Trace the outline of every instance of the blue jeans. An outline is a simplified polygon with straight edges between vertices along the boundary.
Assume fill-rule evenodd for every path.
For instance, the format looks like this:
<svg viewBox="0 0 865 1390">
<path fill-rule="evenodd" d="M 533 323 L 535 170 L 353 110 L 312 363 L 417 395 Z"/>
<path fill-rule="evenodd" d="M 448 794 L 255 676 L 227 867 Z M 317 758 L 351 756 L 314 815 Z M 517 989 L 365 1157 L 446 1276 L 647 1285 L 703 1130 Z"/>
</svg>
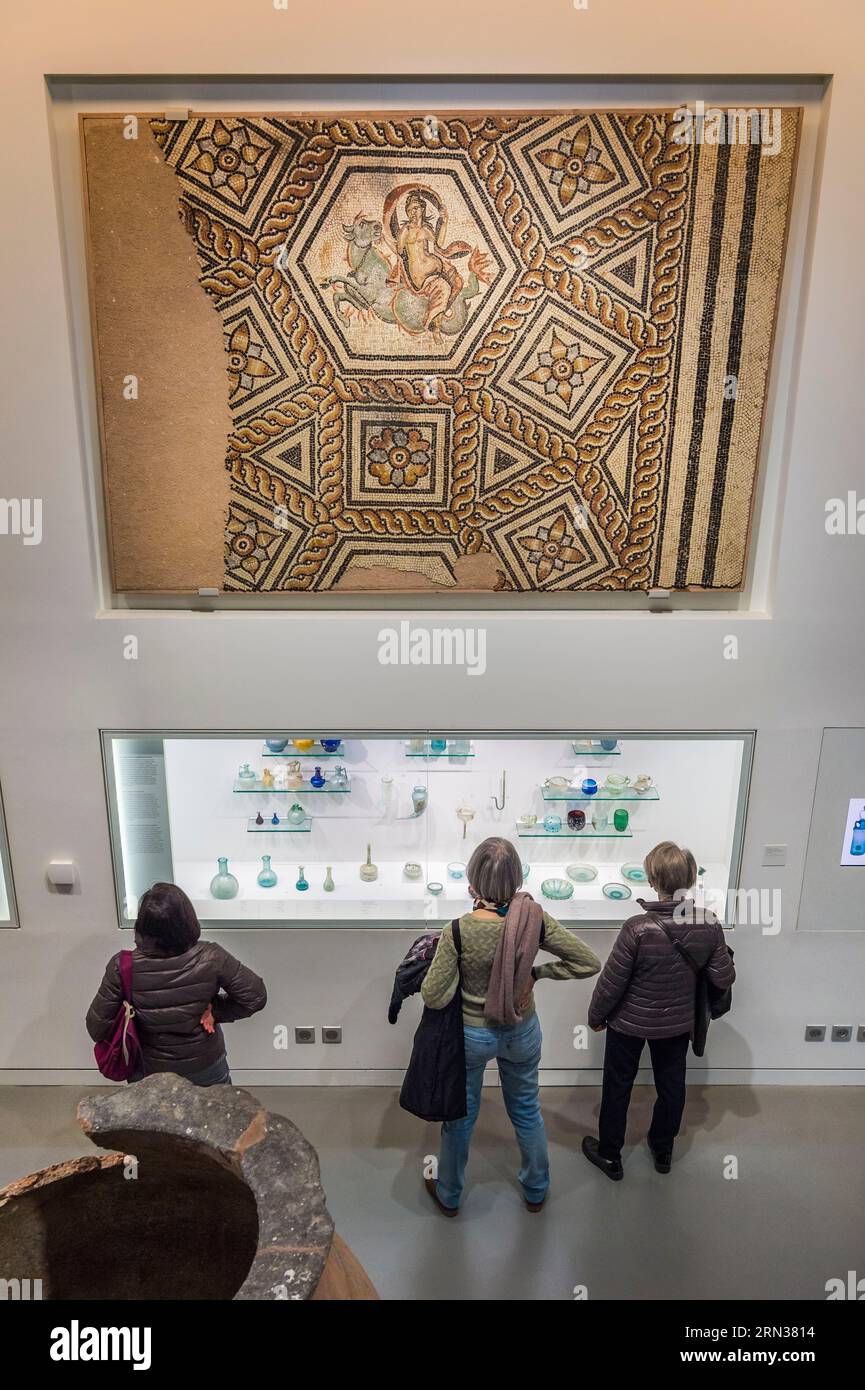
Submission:
<svg viewBox="0 0 865 1390">
<path fill-rule="evenodd" d="M 511 1027 L 464 1027 L 467 1083 L 467 1113 L 465 1118 L 444 1123 L 436 1189 L 439 1200 L 446 1206 L 458 1207 L 462 1195 L 471 1140 L 480 1105 L 483 1076 L 487 1062 L 497 1059 L 504 1102 L 518 1142 L 522 1163 L 518 1178 L 528 1201 L 542 1202 L 549 1187 L 549 1164 L 545 1130 L 539 1104 L 538 1077 L 542 1037 L 537 1013 L 529 1018 Z"/>
</svg>

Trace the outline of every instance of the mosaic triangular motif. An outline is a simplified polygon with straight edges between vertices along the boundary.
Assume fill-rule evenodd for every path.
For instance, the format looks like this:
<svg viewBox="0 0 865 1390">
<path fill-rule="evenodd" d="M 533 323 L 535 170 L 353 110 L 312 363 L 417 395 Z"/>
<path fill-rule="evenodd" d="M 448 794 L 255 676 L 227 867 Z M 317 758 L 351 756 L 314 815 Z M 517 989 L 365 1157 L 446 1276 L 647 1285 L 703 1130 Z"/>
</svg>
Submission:
<svg viewBox="0 0 865 1390">
<path fill-rule="evenodd" d="M 641 309 L 646 309 L 649 294 L 654 230 L 650 228 L 637 239 L 629 242 L 625 248 L 617 247 L 611 252 L 594 260 L 586 267 L 587 271 L 604 282 L 614 294 Z"/>
</svg>

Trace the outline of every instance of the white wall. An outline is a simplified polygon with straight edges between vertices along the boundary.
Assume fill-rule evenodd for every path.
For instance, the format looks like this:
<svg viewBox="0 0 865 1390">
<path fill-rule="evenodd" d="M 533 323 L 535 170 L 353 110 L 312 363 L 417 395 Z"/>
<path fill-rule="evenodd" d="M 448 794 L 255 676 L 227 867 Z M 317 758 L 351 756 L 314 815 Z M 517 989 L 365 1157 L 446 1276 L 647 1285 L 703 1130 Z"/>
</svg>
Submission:
<svg viewBox="0 0 865 1390">
<path fill-rule="evenodd" d="M 7 21 L 4 50 L 12 65 L 0 86 L 9 138 L 3 148 L 8 210 L 1 222 L 5 303 L 2 495 L 44 498 L 44 542 L 35 548 L 1 537 L 0 764 L 22 930 L 0 932 L 0 1078 L 50 1080 L 92 1075 L 82 1015 L 117 940 L 97 728 L 278 728 L 288 715 L 300 726 L 387 728 L 408 723 L 453 728 L 757 728 L 758 737 L 743 869 L 745 884 L 782 889 L 781 933 L 738 931 L 736 1009 L 714 1032 L 705 1062 L 709 1079 L 862 1080 L 865 1045 L 804 1044 L 805 1023 L 865 1023 L 865 954 L 856 932 L 796 933 L 795 924 L 821 728 L 865 723 L 864 538 L 826 536 L 825 499 L 864 489 L 865 400 L 860 384 L 865 328 L 865 275 L 861 254 L 865 93 L 860 67 L 865 35 L 859 3 L 756 0 L 688 9 L 686 23 L 663 7 L 593 3 L 582 13 L 560 0 L 540 0 L 532 7 L 444 0 L 418 32 L 392 0 L 340 7 L 339 23 L 324 22 L 314 6 L 283 13 L 248 6 L 241 26 L 228 2 L 119 8 L 109 0 L 52 0 L 36 9 L 19 6 Z M 69 168 L 54 168 L 44 74 L 325 72 L 370 73 L 363 102 L 380 106 L 392 98 L 380 72 L 606 73 L 614 63 L 620 73 L 832 74 L 831 97 L 823 105 L 816 200 L 801 213 L 806 275 L 801 303 L 797 276 L 779 347 L 793 390 L 773 399 L 774 490 L 760 517 L 761 608 L 725 614 L 487 613 L 488 674 L 471 680 L 454 669 L 383 668 L 377 663 L 377 614 L 102 612 L 88 416 L 78 414 L 74 364 L 87 345 L 69 332 L 80 268 L 73 254 L 64 279 L 63 227 L 76 209 L 58 206 L 56 192 Z M 268 1012 L 231 1032 L 231 1064 L 239 1079 L 317 1078 L 394 1076 L 406 1059 L 413 1020 L 390 1029 L 383 1017 L 400 940 L 393 931 L 240 932 L 225 941 L 268 979 Z M 572 1028 L 583 1019 L 589 986 L 539 990 L 548 1066 L 558 1075 L 596 1079 L 602 1043 L 574 1052 Z M 344 1045 L 273 1052 L 270 1030 L 279 1023 L 343 1023 Z M 44 866 L 58 856 L 78 862 L 81 888 L 70 897 L 48 892 Z M 762 869 L 763 844 L 786 843 L 787 868 Z M 139 661 L 123 660 L 123 637 L 139 637 Z M 739 636 L 739 660 L 724 660 L 723 638 Z M 474 81 L 462 102 L 475 105 L 487 95 Z"/>
</svg>

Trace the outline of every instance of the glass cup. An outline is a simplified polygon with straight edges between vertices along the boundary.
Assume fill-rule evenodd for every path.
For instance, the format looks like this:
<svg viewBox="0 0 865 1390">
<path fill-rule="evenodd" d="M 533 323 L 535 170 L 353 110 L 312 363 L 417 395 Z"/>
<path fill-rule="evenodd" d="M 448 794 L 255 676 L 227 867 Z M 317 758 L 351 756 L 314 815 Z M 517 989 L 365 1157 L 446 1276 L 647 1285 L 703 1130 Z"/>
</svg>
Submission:
<svg viewBox="0 0 865 1390">
<path fill-rule="evenodd" d="M 629 821 L 629 814 L 627 809 L 622 808 L 618 808 L 614 811 L 613 820 L 616 831 L 623 832 L 627 829 Z"/>
</svg>

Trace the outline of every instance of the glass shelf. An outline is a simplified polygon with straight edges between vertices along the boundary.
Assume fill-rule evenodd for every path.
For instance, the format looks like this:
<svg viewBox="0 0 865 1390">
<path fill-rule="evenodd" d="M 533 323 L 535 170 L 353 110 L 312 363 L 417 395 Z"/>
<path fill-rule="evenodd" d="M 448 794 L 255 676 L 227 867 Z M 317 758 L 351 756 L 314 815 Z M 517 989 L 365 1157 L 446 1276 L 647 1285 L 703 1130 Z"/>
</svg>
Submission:
<svg viewBox="0 0 865 1390">
<path fill-rule="evenodd" d="M 297 796 L 322 793 L 337 794 L 344 794 L 351 791 L 351 784 L 335 787 L 326 784 L 321 787 L 313 787 L 307 782 L 303 782 L 299 788 L 267 787 L 257 780 L 253 782 L 246 779 L 236 779 L 233 787 L 233 791 L 240 794 L 277 795 L 293 795 Z"/>
<path fill-rule="evenodd" d="M 621 756 L 621 747 L 618 743 L 614 749 L 605 749 L 601 747 L 599 742 L 592 743 L 592 746 L 584 747 L 579 746 L 579 741 L 575 740 L 571 743 L 573 753 L 578 757 L 586 756 L 589 757 L 598 757 Z"/>
<path fill-rule="evenodd" d="M 542 787 L 543 801 L 575 801 L 588 802 L 605 801 L 612 802 L 629 801 L 644 802 L 661 800 L 659 793 L 655 788 L 651 788 L 645 792 L 641 793 L 634 792 L 631 788 L 619 793 L 608 792 L 600 789 L 594 795 L 587 795 L 575 789 L 571 791 L 551 791 Z"/>
<path fill-rule="evenodd" d="M 307 818 L 301 825 L 294 825 L 284 822 L 274 826 L 268 819 L 262 825 L 258 825 L 253 817 L 247 821 L 247 833 L 270 833 L 274 834 L 285 833 L 309 833 L 311 829 L 311 819 Z"/>
<path fill-rule="evenodd" d="M 434 758 L 461 759 L 475 756 L 473 742 L 469 742 L 467 751 L 462 752 L 449 748 L 439 752 L 431 749 L 429 740 L 425 740 L 424 751 L 414 752 L 407 743 L 405 747 L 405 756 L 409 758 Z"/>
<path fill-rule="evenodd" d="M 342 745 L 334 752 L 325 751 L 318 745 L 314 745 L 311 749 L 304 752 L 289 746 L 281 752 L 275 752 L 267 748 L 266 744 L 262 746 L 261 756 L 267 758 L 306 759 L 314 762 L 323 758 L 345 758 L 346 754 Z"/>
<path fill-rule="evenodd" d="M 517 827 L 517 834 L 519 838 L 563 839 L 570 838 L 586 840 L 593 839 L 625 839 L 634 837 L 631 828 L 621 831 L 613 829 L 605 831 L 590 830 L 572 831 L 565 824 L 560 831 L 547 831 L 542 824 L 531 828 Z"/>
</svg>

